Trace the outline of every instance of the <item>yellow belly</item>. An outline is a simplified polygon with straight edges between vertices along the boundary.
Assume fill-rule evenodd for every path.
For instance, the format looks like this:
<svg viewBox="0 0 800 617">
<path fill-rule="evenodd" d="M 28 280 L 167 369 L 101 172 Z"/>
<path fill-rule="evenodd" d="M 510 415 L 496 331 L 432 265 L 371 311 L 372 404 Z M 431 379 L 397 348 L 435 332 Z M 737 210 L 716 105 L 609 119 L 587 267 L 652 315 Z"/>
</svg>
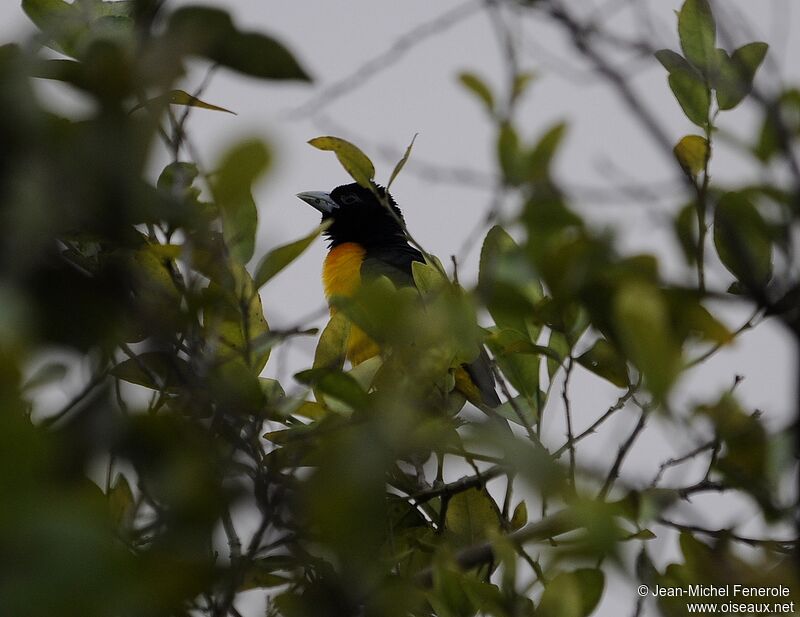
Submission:
<svg viewBox="0 0 800 617">
<path fill-rule="evenodd" d="M 330 250 L 325 260 L 322 274 L 325 296 L 329 299 L 334 296 L 352 296 L 357 290 L 361 283 L 361 265 L 365 255 L 365 249 L 356 243 L 344 243 Z M 378 354 L 380 350 L 376 344 L 358 327 L 351 325 L 347 346 L 347 357 L 354 366 Z M 337 310 L 331 306 L 331 315 Z"/>
</svg>

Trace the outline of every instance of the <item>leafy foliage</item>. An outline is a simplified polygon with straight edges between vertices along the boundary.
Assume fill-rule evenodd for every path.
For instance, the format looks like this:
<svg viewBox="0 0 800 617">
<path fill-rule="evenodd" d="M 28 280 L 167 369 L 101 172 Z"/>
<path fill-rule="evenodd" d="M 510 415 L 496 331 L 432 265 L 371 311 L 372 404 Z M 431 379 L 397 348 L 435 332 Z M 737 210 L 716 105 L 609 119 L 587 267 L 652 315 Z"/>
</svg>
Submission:
<svg viewBox="0 0 800 617">
<path fill-rule="evenodd" d="M 41 42 L 65 57 L 14 44 L 0 48 L 0 247 L 0 490 L 0 543 L 7 566 L 0 581 L 0 615 L 230 615 L 239 592 L 263 590 L 270 615 L 544 615 L 582 617 L 594 613 L 604 593 L 609 565 L 648 585 L 726 584 L 797 586 L 797 569 L 788 556 L 798 543 L 674 523 L 675 505 L 701 491 L 730 491 L 751 501 L 765 523 L 791 523 L 797 512 L 783 490 L 796 465 L 789 450 L 795 427 L 777 429 L 726 391 L 715 401 L 680 410 L 672 394 L 676 381 L 756 322 L 732 332 L 712 310 L 711 298 L 729 297 L 781 322 L 800 340 L 797 272 L 790 260 L 797 250 L 797 185 L 718 186 L 709 177 L 719 114 L 746 101 L 768 46 L 754 41 L 729 53 L 717 47 L 717 24 L 707 0 L 686 0 L 678 16 L 679 52 L 656 52 L 679 106 L 703 134 L 683 136 L 672 150 L 692 198 L 676 212 L 673 224 L 685 258 L 698 276 L 666 280 L 654 255 L 621 255 L 611 234 L 596 231 L 574 206 L 555 169 L 568 127 L 559 121 L 530 139 L 513 114 L 533 75 L 514 67 L 505 94 L 469 71 L 458 80 L 482 104 L 494 126 L 499 193 L 518 207 L 486 231 L 476 286 L 463 285 L 430 254 L 413 267 L 413 285 L 399 287 L 384 276 L 365 281 L 351 297 L 334 297 L 310 367 L 281 382 L 261 375 L 281 359 L 274 350 L 316 329 L 271 330 L 259 292 L 316 241 L 324 226 L 257 256 L 258 209 L 252 190 L 270 168 L 272 149 L 257 139 L 231 145 L 208 172 L 188 155 L 185 114 L 228 111 L 180 88 L 185 62 L 194 57 L 260 80 L 308 80 L 308 75 L 290 51 L 269 35 L 240 30 L 225 9 L 144 1 L 22 0 Z M 662 421 L 709 435 L 708 443 L 664 464 L 649 487 L 620 479 L 626 453 L 655 412 Z M 790 170 L 800 129 L 798 90 L 787 87 L 765 106 L 761 131 L 745 149 L 756 167 L 781 160 Z M 639 421 L 601 469 L 586 467 L 576 447 L 609 418 L 623 409 L 637 409 Z M 578 430 L 571 413 L 570 377 L 582 370 L 616 388 L 620 399 Z M 389 206 L 371 159 L 352 142 L 326 135 L 308 143 L 336 155 L 345 172 Z M 42 77 L 82 91 L 94 105 L 78 122 L 45 110 L 30 83 Z M 468 366 L 484 356 L 496 378 L 502 405 L 467 409 Z M 670 565 L 652 563 L 646 543 L 672 529 L 681 530 L 679 559 Z M 659 485 L 667 468 L 701 457 L 707 463 L 704 478 L 689 486 Z M 730 294 L 706 286 L 704 269 L 711 256 L 726 267 Z M 375 349 L 375 356 L 352 367 L 344 356 L 354 338 Z M 71 393 L 61 409 L 47 409 L 42 392 L 63 386 Z M 563 411 L 568 434 L 555 443 L 542 426 Z M 147 164 L 160 147 L 173 158 L 156 179 L 149 177 Z M 413 139 L 387 179 L 390 186 L 411 158 Z M 658 607 L 667 615 L 683 614 L 683 604 L 662 597 Z M 738 542 L 761 548 L 752 560 L 732 548 Z M 625 561 L 630 543 L 640 545 L 635 569 Z"/>
</svg>

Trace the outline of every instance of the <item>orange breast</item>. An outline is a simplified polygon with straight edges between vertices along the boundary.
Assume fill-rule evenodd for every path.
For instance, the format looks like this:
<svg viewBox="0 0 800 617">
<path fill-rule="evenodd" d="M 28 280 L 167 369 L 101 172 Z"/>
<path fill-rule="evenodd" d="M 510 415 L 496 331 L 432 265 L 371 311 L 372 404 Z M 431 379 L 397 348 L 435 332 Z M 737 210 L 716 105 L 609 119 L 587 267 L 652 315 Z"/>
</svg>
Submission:
<svg viewBox="0 0 800 617">
<path fill-rule="evenodd" d="M 355 243 L 345 243 L 332 248 L 329 252 L 324 262 L 322 278 L 326 297 L 330 298 L 335 295 L 350 296 L 357 290 L 361 282 L 360 268 L 366 251 L 363 247 Z"/>
<path fill-rule="evenodd" d="M 363 247 L 355 243 L 344 243 L 330 250 L 325 260 L 322 275 L 325 295 L 329 299 L 333 296 L 351 296 L 356 292 L 361 282 L 360 268 L 366 252 Z M 379 348 L 363 331 L 355 326 L 351 326 L 347 349 L 348 358 L 354 366 L 378 354 Z M 332 306 L 331 313 L 336 312 Z"/>
</svg>

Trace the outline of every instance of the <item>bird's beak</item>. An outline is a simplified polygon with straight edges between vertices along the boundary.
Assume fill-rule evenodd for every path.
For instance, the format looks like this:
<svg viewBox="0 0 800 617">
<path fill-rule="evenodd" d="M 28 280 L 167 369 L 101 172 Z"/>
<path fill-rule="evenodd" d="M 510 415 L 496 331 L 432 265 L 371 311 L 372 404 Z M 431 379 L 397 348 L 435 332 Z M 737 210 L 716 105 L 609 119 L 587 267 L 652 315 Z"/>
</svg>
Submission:
<svg viewBox="0 0 800 617">
<path fill-rule="evenodd" d="M 335 210 L 339 208 L 339 206 L 331 197 L 328 193 L 319 191 L 300 192 L 296 196 L 322 213 L 323 215 L 330 214 Z"/>
</svg>

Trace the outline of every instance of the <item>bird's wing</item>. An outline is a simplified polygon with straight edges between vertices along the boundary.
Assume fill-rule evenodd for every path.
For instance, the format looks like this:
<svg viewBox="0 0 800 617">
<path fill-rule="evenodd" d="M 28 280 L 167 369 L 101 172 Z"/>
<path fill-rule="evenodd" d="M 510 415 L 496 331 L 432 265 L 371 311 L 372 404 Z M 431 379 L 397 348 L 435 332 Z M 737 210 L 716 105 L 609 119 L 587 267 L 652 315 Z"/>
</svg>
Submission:
<svg viewBox="0 0 800 617">
<path fill-rule="evenodd" d="M 398 286 L 414 286 L 412 265 L 415 261 L 424 263 L 424 258 L 418 250 L 410 246 L 400 246 L 384 247 L 368 251 L 361 267 L 362 277 L 372 277 L 385 275 Z M 495 380 L 492 374 L 488 356 L 485 349 L 481 348 L 480 355 L 472 362 L 462 366 L 479 392 L 482 403 L 494 408 L 501 404 L 495 390 Z"/>
<path fill-rule="evenodd" d="M 383 275 L 389 278 L 396 286 L 413 286 L 412 262 L 425 262 L 422 254 L 416 249 L 407 245 L 373 248 L 368 249 L 361 266 L 361 272 L 362 278 L 372 278 Z"/>
<path fill-rule="evenodd" d="M 485 349 L 481 346 L 479 356 L 472 362 L 463 366 L 480 393 L 482 402 L 490 407 L 494 408 L 498 407 L 501 403 L 495 389 L 496 384 L 491 369 L 489 357 Z"/>
</svg>

